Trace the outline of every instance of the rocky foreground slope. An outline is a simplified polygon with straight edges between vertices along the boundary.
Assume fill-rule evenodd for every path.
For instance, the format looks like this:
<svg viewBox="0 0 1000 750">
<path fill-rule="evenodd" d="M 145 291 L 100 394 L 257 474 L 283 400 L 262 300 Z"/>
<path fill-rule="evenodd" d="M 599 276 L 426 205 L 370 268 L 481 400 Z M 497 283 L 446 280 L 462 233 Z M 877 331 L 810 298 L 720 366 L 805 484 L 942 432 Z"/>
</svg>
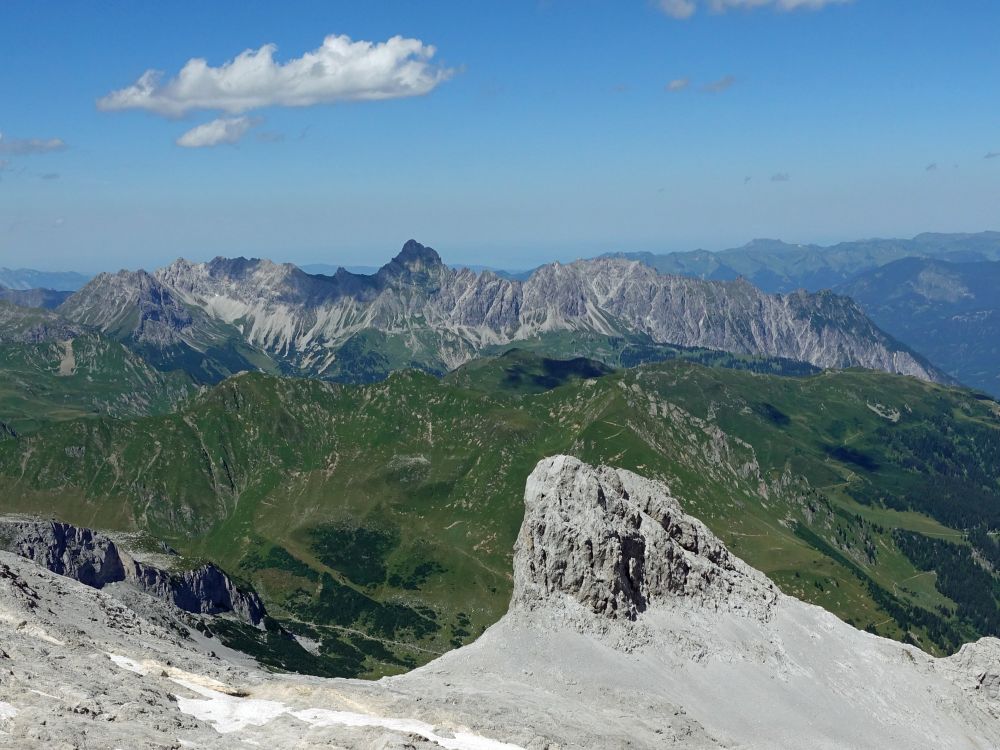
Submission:
<svg viewBox="0 0 1000 750">
<path fill-rule="evenodd" d="M 370 277 L 339 270 L 334 276 L 310 275 L 292 265 L 254 259 L 216 259 L 206 264 L 180 260 L 155 272 L 102 274 L 60 306 L 59 311 L 74 322 L 90 325 L 149 349 L 183 348 L 169 356 L 173 363 L 195 359 L 210 348 L 229 351 L 230 367 L 247 369 L 255 361 L 322 377 L 351 369 L 342 363 L 348 356 L 369 367 L 372 356 L 391 368 L 419 365 L 425 369 L 447 371 L 471 359 L 485 348 L 558 332 L 582 332 L 616 336 L 641 335 L 661 343 L 791 359 L 826 368 L 863 367 L 942 381 L 948 379 L 928 362 L 878 329 L 851 300 L 826 292 L 767 295 L 746 281 L 720 282 L 660 274 L 643 263 L 621 259 L 605 259 L 541 266 L 525 282 L 446 266 L 435 251 L 411 240 L 395 258 Z M 247 350 L 237 353 L 224 337 L 236 335 Z"/>
<path fill-rule="evenodd" d="M 4 552 L 0 560 L 0 747 L 234 748 L 238 747 L 453 748 L 460 750 L 508 750 L 549 748 L 986 748 L 1000 745 L 1000 641 L 985 638 L 947 659 L 935 659 L 914 648 L 858 631 L 822 610 L 782 595 L 767 578 L 732 555 L 700 522 L 684 514 L 665 486 L 622 470 L 591 467 L 564 455 L 541 461 L 527 481 L 524 519 L 515 554 L 515 592 L 508 615 L 475 642 L 408 674 L 373 682 L 269 674 L 235 660 L 206 656 L 208 645 L 185 637 L 106 592 L 90 589 Z"/>
</svg>

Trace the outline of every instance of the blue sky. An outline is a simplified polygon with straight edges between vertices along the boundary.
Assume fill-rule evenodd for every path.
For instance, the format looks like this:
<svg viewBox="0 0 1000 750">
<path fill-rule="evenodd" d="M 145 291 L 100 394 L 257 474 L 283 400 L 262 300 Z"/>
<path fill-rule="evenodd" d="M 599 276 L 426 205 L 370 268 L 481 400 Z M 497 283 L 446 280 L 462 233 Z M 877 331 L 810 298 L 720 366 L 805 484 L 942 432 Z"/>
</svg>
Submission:
<svg viewBox="0 0 1000 750">
<path fill-rule="evenodd" d="M 870 236 L 909 236 L 924 231 L 1000 230 L 1000 157 L 985 158 L 1000 150 L 1000 57 L 995 53 L 1000 6 L 995 0 L 853 0 L 679 0 L 681 13 L 666 0 L 547 0 L 460 2 L 56 2 L 9 0 L 0 5 L 0 265 L 89 271 L 161 265 L 175 258 L 244 255 L 307 263 L 381 264 L 411 236 L 437 248 L 447 260 L 514 268 L 616 250 L 722 249 L 759 237 L 825 243 Z M 267 44 L 277 45 L 270 61 L 275 76 L 253 86 L 254 101 L 196 96 L 169 86 L 193 57 L 215 68 Z M 345 72 L 326 66 L 316 84 L 282 78 L 331 34 L 379 44 L 399 35 L 418 52 L 389 63 L 367 48 L 351 47 L 357 66 Z M 163 71 L 158 87 L 146 98 L 124 91 L 150 69 Z"/>
</svg>

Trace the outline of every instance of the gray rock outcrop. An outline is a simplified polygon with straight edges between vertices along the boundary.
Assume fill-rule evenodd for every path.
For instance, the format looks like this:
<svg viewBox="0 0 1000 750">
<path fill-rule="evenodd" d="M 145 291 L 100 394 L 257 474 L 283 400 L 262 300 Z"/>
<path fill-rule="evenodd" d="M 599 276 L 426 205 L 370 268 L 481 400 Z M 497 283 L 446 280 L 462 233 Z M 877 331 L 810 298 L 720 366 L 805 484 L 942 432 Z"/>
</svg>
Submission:
<svg viewBox="0 0 1000 750">
<path fill-rule="evenodd" d="M 515 547 L 513 609 L 532 609 L 548 606 L 551 599 L 568 595 L 599 616 L 633 620 L 651 605 L 681 598 L 704 608 L 725 608 L 765 619 L 779 592 L 767 578 L 732 555 L 701 522 L 685 514 L 665 486 L 625 470 L 590 466 L 570 456 L 558 456 L 541 461 L 526 481 L 525 516 Z"/>
<path fill-rule="evenodd" d="M 204 614 L 232 613 L 241 620 L 255 626 L 261 625 L 265 615 L 264 605 L 255 592 L 242 590 L 219 567 L 209 563 L 187 570 L 167 570 L 136 559 L 107 536 L 93 530 L 55 521 L 27 520 L 8 520 L 0 522 L 0 548 L 29 559 L 55 573 L 72 578 L 90 587 L 101 588 L 109 584 L 123 582 L 189 612 Z"/>
</svg>

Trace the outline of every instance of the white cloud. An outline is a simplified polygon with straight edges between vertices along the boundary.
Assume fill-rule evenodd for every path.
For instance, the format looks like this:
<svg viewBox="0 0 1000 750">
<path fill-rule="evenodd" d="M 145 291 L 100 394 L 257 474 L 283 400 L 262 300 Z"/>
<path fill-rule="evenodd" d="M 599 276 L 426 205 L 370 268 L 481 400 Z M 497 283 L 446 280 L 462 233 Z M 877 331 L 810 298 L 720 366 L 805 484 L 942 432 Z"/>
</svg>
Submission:
<svg viewBox="0 0 1000 750">
<path fill-rule="evenodd" d="M 690 80 L 687 78 L 680 78 L 669 81 L 665 88 L 668 92 L 677 92 L 686 89 L 690 84 Z"/>
<path fill-rule="evenodd" d="M 212 67 L 202 58 L 190 59 L 176 76 L 164 82 L 162 71 L 148 70 L 132 85 L 110 93 L 96 102 L 101 110 L 145 109 L 164 116 L 179 117 L 195 110 L 216 110 L 236 114 L 268 106 L 301 107 L 345 101 L 378 100 L 424 95 L 452 76 L 455 71 L 432 63 L 436 48 L 419 40 L 395 36 L 384 42 L 354 41 L 349 37 L 329 35 L 319 48 L 283 63 L 274 61 L 275 44 L 267 44 L 256 50 L 247 50 L 218 67 Z"/>
<path fill-rule="evenodd" d="M 726 91 L 732 87 L 736 82 L 736 78 L 731 75 L 727 75 L 717 80 L 709 83 L 704 86 L 702 90 L 709 93 L 721 93 Z"/>
<path fill-rule="evenodd" d="M 666 14 L 679 19 L 685 19 L 691 17 L 696 11 L 697 7 L 693 0 L 658 0 L 658 6 Z"/>
<path fill-rule="evenodd" d="M 17 155 L 17 156 L 66 150 L 67 144 L 61 139 L 57 138 L 41 139 L 37 138 L 21 139 L 12 139 L 6 138 L 0 132 L 0 154 Z"/>
<path fill-rule="evenodd" d="M 248 116 L 242 116 L 233 118 L 219 118 L 195 127 L 179 137 L 176 142 L 179 146 L 190 148 L 210 147 L 222 144 L 236 144 L 256 122 Z"/>
<path fill-rule="evenodd" d="M 724 13 L 730 10 L 749 10 L 766 7 L 785 12 L 800 10 L 818 10 L 830 5 L 847 4 L 855 0 L 658 0 L 657 5 L 666 14 L 679 19 L 686 19 L 692 17 L 700 7 L 704 7 L 715 13 Z"/>
</svg>

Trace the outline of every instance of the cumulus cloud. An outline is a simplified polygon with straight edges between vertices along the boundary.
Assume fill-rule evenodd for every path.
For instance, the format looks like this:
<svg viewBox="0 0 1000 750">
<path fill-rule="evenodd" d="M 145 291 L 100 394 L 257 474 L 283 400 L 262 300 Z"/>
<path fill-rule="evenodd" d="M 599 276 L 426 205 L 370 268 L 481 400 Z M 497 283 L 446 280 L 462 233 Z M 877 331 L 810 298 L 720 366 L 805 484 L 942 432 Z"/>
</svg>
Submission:
<svg viewBox="0 0 1000 750">
<path fill-rule="evenodd" d="M 721 93 L 732 87 L 736 82 L 736 78 L 731 75 L 727 75 L 719 79 L 707 84 L 703 87 L 703 91 L 710 93 Z"/>
<path fill-rule="evenodd" d="M 56 138 L 43 139 L 35 138 L 20 139 L 16 138 L 7 138 L 0 132 L 0 154 L 13 155 L 19 156 L 53 152 L 65 150 L 68 146 L 62 139 Z"/>
<path fill-rule="evenodd" d="M 670 92 L 677 92 L 686 89 L 690 84 L 690 80 L 687 78 L 680 78 L 669 81 L 665 88 Z"/>
<path fill-rule="evenodd" d="M 854 0 L 658 0 L 657 5 L 662 11 L 673 18 L 686 19 L 691 17 L 701 8 L 705 8 L 715 13 L 724 13 L 730 10 L 749 10 L 766 7 L 783 12 L 789 12 L 799 10 L 818 10 L 830 5 L 837 5 L 850 3 Z"/>
<path fill-rule="evenodd" d="M 776 173 L 770 178 L 772 182 L 788 182 L 791 180 L 791 176 L 787 173 Z"/>
<path fill-rule="evenodd" d="M 112 92 L 97 101 L 100 110 L 142 109 L 170 117 L 179 117 L 196 110 L 216 110 L 236 115 L 267 106 L 302 107 L 346 101 L 382 100 L 427 94 L 454 74 L 454 70 L 433 63 L 436 47 L 415 39 L 395 36 L 383 42 L 355 41 L 345 35 L 329 35 L 319 48 L 283 63 L 275 61 L 276 44 L 267 44 L 255 50 L 246 50 L 222 65 L 214 68 L 203 58 L 190 58 L 175 77 L 165 80 L 162 71 L 148 70 L 131 85 Z"/>
<path fill-rule="evenodd" d="M 176 141 L 177 145 L 188 148 L 197 148 L 210 147 L 225 144 L 235 144 L 256 124 L 255 120 L 247 116 L 242 116 L 233 118 L 219 118 L 197 126 L 180 136 Z"/>
</svg>

